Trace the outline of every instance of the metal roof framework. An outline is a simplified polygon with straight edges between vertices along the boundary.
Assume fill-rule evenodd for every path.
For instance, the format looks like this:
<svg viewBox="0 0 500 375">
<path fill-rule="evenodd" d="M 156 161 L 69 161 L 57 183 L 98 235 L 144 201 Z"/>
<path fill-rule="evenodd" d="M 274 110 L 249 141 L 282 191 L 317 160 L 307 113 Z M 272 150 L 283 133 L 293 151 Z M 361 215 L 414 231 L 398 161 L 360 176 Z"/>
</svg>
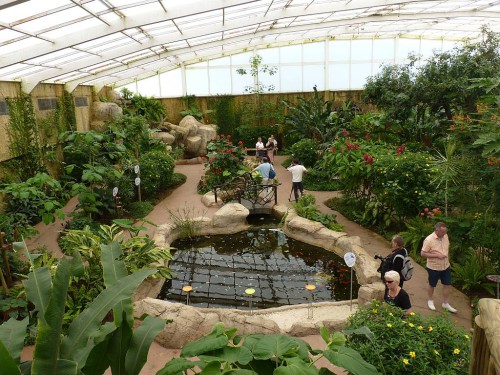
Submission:
<svg viewBox="0 0 500 375">
<path fill-rule="evenodd" d="M 39 82 L 65 84 L 70 93 L 79 85 L 92 85 L 99 89 L 105 85 L 116 86 L 123 85 L 189 64 L 255 49 L 320 40 L 395 37 L 436 38 L 451 40 L 474 40 L 481 36 L 481 27 L 486 26 L 494 32 L 500 32 L 500 1 L 488 0 L 436 0 L 424 1 L 402 0 L 153 0 L 0 0 L 0 81 L 20 81 L 25 92 L 31 92 Z"/>
</svg>

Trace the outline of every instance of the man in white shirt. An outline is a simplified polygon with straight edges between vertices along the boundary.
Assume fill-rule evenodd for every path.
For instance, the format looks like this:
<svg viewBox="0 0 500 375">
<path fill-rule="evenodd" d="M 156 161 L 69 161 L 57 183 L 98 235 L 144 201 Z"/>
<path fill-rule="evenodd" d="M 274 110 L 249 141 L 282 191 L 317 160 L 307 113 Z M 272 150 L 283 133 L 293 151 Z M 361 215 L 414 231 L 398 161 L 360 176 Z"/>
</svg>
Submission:
<svg viewBox="0 0 500 375">
<path fill-rule="evenodd" d="M 303 165 L 299 164 L 298 160 L 294 158 L 291 165 L 286 169 L 292 173 L 292 188 L 294 192 L 295 201 L 298 202 L 299 193 L 298 195 L 299 189 L 302 197 L 304 194 L 304 190 L 302 182 L 303 173 L 307 173 L 308 171 Z"/>
</svg>

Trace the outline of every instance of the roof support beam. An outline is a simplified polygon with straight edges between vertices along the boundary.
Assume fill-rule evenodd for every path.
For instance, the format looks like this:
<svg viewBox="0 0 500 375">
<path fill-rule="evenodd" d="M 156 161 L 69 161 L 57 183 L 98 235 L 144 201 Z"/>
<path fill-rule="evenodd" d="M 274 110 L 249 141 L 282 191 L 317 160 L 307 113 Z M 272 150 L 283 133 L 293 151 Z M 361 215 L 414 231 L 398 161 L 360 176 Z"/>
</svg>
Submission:
<svg viewBox="0 0 500 375">
<path fill-rule="evenodd" d="M 220 33 L 226 31 L 271 20 L 267 17 L 261 17 L 259 18 L 253 18 L 244 22 L 240 22 L 229 24 L 225 26 L 211 26 L 194 30 L 184 34 L 182 37 L 176 36 L 171 37 L 167 36 L 153 39 L 147 41 L 142 44 L 138 44 L 134 47 L 127 46 L 103 54 L 100 58 L 94 56 L 82 59 L 58 70 L 53 69 L 29 76 L 25 76 L 23 82 L 24 89 L 29 93 L 35 87 L 37 83 L 77 70 L 84 69 L 95 64 L 120 57 L 140 50 L 151 48 L 158 45 L 171 43 L 180 40 L 199 37 L 204 35 Z M 347 19 L 328 22 L 318 24 L 289 27 L 285 29 L 276 28 L 272 29 L 270 33 L 298 32 L 302 31 L 306 32 L 315 29 L 333 29 L 325 33 L 325 35 L 334 36 L 336 27 L 349 26 L 359 24 L 379 22 L 395 22 L 405 20 L 418 20 L 447 18 L 470 17 L 475 16 L 479 17 L 487 15 L 480 12 L 450 12 L 448 13 L 391 15 L 389 16 L 373 16 L 351 19 Z M 254 37 L 269 35 L 267 32 L 260 32 L 251 35 Z M 200 49 L 206 48 L 205 45 L 193 46 L 193 51 Z M 231 38 L 218 42 L 221 43 L 229 43 Z M 279 14 L 275 16 L 279 18 L 284 15 Z M 177 55 L 175 49 L 171 55 Z M 291 14 L 287 11 L 283 11 L 289 16 Z"/>
<path fill-rule="evenodd" d="M 0 68 L 41 56 L 66 48 L 67 48 L 112 34 L 136 27 L 152 24 L 190 15 L 232 6 L 245 4 L 254 2 L 256 0 L 212 0 L 202 2 L 197 8 L 195 13 L 191 8 L 182 5 L 182 2 L 176 2 L 176 5 L 170 7 L 167 13 L 152 12 L 150 13 L 140 14 L 135 17 L 128 17 L 115 22 L 109 25 L 103 25 L 89 29 L 84 32 L 80 30 L 74 33 L 68 34 L 52 43 L 42 43 L 31 47 L 18 53 L 11 53 L 6 56 L 0 56 Z"/>
</svg>

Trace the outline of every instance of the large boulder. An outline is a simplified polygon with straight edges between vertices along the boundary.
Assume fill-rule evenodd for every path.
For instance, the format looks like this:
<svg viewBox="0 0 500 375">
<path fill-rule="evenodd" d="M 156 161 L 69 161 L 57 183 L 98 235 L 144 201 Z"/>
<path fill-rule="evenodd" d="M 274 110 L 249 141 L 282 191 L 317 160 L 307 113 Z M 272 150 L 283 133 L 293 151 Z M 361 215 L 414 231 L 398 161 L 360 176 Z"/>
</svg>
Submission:
<svg viewBox="0 0 500 375">
<path fill-rule="evenodd" d="M 171 145 L 175 142 L 175 136 L 167 132 L 155 132 L 151 134 L 154 138 L 158 138 L 161 142 L 166 144 Z"/>
<path fill-rule="evenodd" d="M 199 126 L 203 125 L 202 123 L 197 120 L 192 116 L 188 115 L 189 116 L 186 116 L 180 121 L 179 126 L 180 127 L 188 130 L 188 136 L 193 136 L 197 134 Z"/>
<path fill-rule="evenodd" d="M 218 228 L 226 230 L 226 228 L 231 228 L 231 232 L 234 232 L 234 228 L 243 227 L 247 227 L 247 222 L 246 220 L 249 214 L 249 210 L 241 204 L 235 203 L 230 203 L 225 205 L 220 209 L 213 215 L 212 224 L 214 228 Z"/>
<path fill-rule="evenodd" d="M 202 141 L 201 137 L 197 135 L 193 135 L 195 136 L 188 136 L 184 145 L 187 152 L 194 154 L 198 153 L 198 150 L 199 152 Z"/>
<path fill-rule="evenodd" d="M 109 102 L 94 102 L 92 105 L 92 120 L 90 126 L 92 130 L 103 131 L 105 126 L 105 123 L 115 121 L 122 117 L 123 113 L 122 108 L 115 103 Z"/>
</svg>

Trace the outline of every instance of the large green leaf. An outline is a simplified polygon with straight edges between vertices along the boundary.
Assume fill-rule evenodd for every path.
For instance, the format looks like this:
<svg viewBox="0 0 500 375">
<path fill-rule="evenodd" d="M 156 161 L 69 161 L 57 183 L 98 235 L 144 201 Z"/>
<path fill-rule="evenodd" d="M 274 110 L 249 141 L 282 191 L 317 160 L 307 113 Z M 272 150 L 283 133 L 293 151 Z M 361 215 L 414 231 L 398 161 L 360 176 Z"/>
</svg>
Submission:
<svg viewBox="0 0 500 375">
<path fill-rule="evenodd" d="M 254 371 L 247 369 L 234 369 L 224 372 L 225 375 L 262 375 Z"/>
<path fill-rule="evenodd" d="M 147 316 L 140 327 L 137 328 L 134 332 L 125 359 L 125 365 L 128 374 L 139 374 L 139 373 L 146 362 L 149 349 L 156 336 L 165 328 L 165 320 L 151 316 Z"/>
<path fill-rule="evenodd" d="M 119 302 L 130 297 L 139 284 L 147 277 L 155 273 L 157 270 L 142 270 L 120 279 L 117 283 L 101 292 L 97 298 L 72 322 L 69 328 L 68 334 L 63 340 L 61 350 L 61 357 L 73 359 L 78 362 L 80 369 L 84 366 L 88 351 L 87 344 L 89 340 L 98 330 L 102 321 L 109 311 Z"/>
<path fill-rule="evenodd" d="M 210 362 L 204 367 L 200 373 L 200 375 L 219 375 L 222 373 L 221 368 L 221 363 L 216 361 L 212 362 Z"/>
<path fill-rule="evenodd" d="M 320 372 L 315 366 L 305 362 L 299 358 L 295 357 L 286 360 L 287 366 L 280 366 L 274 371 L 273 375 L 316 375 Z"/>
<path fill-rule="evenodd" d="M 15 363 L 19 363 L 20 359 L 20 355 L 22 351 L 24 344 L 24 340 L 26 336 L 26 330 L 29 322 L 29 318 L 25 317 L 21 322 L 15 319 L 10 319 L 6 322 L 0 325 L 0 343 L 2 343 L 10 355 L 14 359 Z M 0 363 L 4 363 L 1 360 Z"/>
<path fill-rule="evenodd" d="M 111 367 L 111 371 L 113 375 L 122 375 L 129 374 L 128 370 L 125 366 L 125 358 L 132 336 L 132 329 L 127 323 L 125 318 L 123 318 L 123 321 L 113 333 L 110 339 L 108 347 L 108 356 Z"/>
<path fill-rule="evenodd" d="M 373 332 L 367 326 L 363 326 L 353 330 L 343 330 L 341 331 L 347 335 L 355 334 L 358 335 L 362 335 L 369 339 L 372 343 L 375 342 L 375 336 Z"/>
<path fill-rule="evenodd" d="M 109 342 L 113 332 L 117 329 L 114 323 L 108 322 L 101 326 L 98 333 L 94 339 L 94 345 L 90 352 L 86 361 L 85 366 L 81 371 L 86 375 L 102 375 L 109 366 L 109 359 L 107 355 Z"/>
<path fill-rule="evenodd" d="M 0 362 L 1 366 L 0 371 L 1 374 L 12 375 L 17 375 L 21 373 L 18 366 L 18 362 L 12 357 L 4 344 L 0 340 Z"/>
<path fill-rule="evenodd" d="M 62 371 L 72 371 L 72 364 L 59 361 L 60 338 L 62 334 L 62 326 L 68 287 L 70 282 L 71 261 L 64 256 L 60 261 L 55 274 L 53 285 L 47 307 L 44 313 L 40 312 L 38 321 L 37 334 L 33 358 L 32 371 L 32 375 L 58 374 Z M 63 366 L 65 370 L 59 369 L 59 366 Z"/>
<path fill-rule="evenodd" d="M 165 365 L 163 369 L 159 370 L 155 375 L 177 375 L 183 373 L 187 370 L 191 369 L 197 366 L 199 364 L 196 362 L 190 361 L 184 358 L 174 358 Z"/>
<path fill-rule="evenodd" d="M 50 293 L 52 289 L 52 281 L 50 273 L 47 267 L 43 267 L 39 268 L 35 268 L 28 276 L 28 279 L 23 282 L 26 292 L 28 299 L 35 305 L 35 309 L 40 312 L 39 318 L 44 319 L 45 311 L 46 311 L 50 296 Z"/>
<path fill-rule="evenodd" d="M 122 261 L 118 260 L 122 253 L 120 244 L 114 241 L 107 245 L 101 245 L 101 260 L 103 268 L 103 275 L 105 286 L 109 287 L 113 285 L 122 278 L 128 275 L 125 265 Z M 133 326 L 133 308 L 131 299 L 126 299 L 119 302 L 113 309 L 114 320 L 116 325 L 121 324 L 123 311 L 126 315 L 126 320 L 129 326 Z"/>
<path fill-rule="evenodd" d="M 230 347 L 226 346 L 221 349 L 211 352 L 206 355 L 198 355 L 199 359 L 207 362 L 214 361 L 225 362 L 230 364 L 237 363 L 243 365 L 247 364 L 253 360 L 253 356 L 251 352 L 248 348 L 244 347 Z"/>
<path fill-rule="evenodd" d="M 224 329 L 224 325 L 221 323 L 217 323 L 214 327 L 209 335 L 203 337 L 198 340 L 186 344 L 183 348 L 180 355 L 183 357 L 193 357 L 211 351 L 223 348 L 228 344 L 229 340 L 225 333 Z"/>
<path fill-rule="evenodd" d="M 335 365 L 343 368 L 347 370 L 351 373 L 355 375 L 364 375 L 379 374 L 375 367 L 364 360 L 358 352 L 350 348 L 341 346 L 334 349 L 338 351 L 329 350 L 325 350 L 323 354 L 331 363 Z"/>
<path fill-rule="evenodd" d="M 298 351 L 299 346 L 295 340 L 285 335 L 279 334 L 275 334 L 271 335 L 267 335 L 261 338 L 256 344 L 253 350 L 254 357 L 257 359 L 269 359 L 275 357 L 277 358 L 294 351 Z"/>
</svg>

